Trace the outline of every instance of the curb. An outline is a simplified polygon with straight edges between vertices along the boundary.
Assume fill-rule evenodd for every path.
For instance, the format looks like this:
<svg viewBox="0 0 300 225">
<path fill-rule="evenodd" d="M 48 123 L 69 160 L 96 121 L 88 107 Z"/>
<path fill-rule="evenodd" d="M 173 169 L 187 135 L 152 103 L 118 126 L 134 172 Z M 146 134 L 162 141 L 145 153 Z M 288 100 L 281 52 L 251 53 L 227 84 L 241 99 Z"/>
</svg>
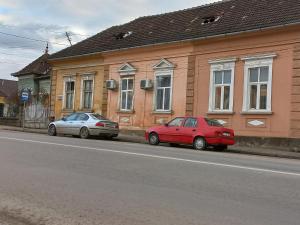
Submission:
<svg viewBox="0 0 300 225">
<path fill-rule="evenodd" d="M 300 153 L 284 151 L 275 150 L 267 149 L 269 151 L 273 151 L 271 152 L 265 152 L 263 151 L 264 149 L 261 151 L 256 151 L 236 149 L 229 148 L 228 150 L 223 151 L 223 152 L 240 154 L 253 155 L 269 157 L 280 158 L 293 159 L 300 160 Z M 130 135 L 126 132 L 121 131 L 119 135 L 115 140 L 119 142 L 126 142 L 143 144 L 147 144 L 147 143 L 143 138 L 142 136 Z M 19 132 L 30 133 L 47 134 L 47 130 L 43 129 L 40 130 L 32 129 L 25 128 L 24 132 L 22 128 L 6 127 L 1 127 L 0 125 L 0 130 L 18 131 Z M 296 155 L 290 155 L 292 154 L 298 154 Z M 240 147 L 235 147 L 238 148 Z"/>
</svg>

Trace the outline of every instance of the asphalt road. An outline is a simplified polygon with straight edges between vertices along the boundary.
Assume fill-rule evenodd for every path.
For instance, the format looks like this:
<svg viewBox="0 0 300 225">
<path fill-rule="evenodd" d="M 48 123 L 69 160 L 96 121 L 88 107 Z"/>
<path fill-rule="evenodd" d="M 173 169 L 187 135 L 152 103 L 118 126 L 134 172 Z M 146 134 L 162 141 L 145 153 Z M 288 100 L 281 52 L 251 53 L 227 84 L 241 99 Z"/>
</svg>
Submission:
<svg viewBox="0 0 300 225">
<path fill-rule="evenodd" d="M 197 151 L 187 148 L 172 148 L 164 146 L 152 146 L 140 144 L 100 140 L 84 140 L 68 137 L 51 137 L 44 135 L 5 131 L 0 131 L 0 225 L 35 225 L 39 224 L 60 225 L 88 225 L 92 224 L 119 225 L 133 225 L 137 224 L 154 225 L 184 225 L 188 224 L 211 225 L 298 225 L 300 220 L 300 161 L 296 160 L 240 155 L 209 151 Z"/>
</svg>

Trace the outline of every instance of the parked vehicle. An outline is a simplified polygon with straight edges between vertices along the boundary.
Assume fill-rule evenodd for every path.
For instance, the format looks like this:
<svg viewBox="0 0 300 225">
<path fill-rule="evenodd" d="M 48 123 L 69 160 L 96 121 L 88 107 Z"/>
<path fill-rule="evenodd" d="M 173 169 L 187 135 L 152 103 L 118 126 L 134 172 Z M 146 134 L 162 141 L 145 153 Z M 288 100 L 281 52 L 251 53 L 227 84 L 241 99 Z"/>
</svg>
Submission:
<svg viewBox="0 0 300 225">
<path fill-rule="evenodd" d="M 213 146 L 219 150 L 226 149 L 228 145 L 234 145 L 234 131 L 231 129 L 225 128 L 216 120 L 206 118 L 202 117 L 177 117 L 165 125 L 157 126 L 150 128 L 146 131 L 145 136 L 146 140 L 152 145 L 157 145 L 161 142 L 169 143 L 172 145 L 183 144 L 192 145 L 197 150 L 204 150 L 209 146 Z"/>
<path fill-rule="evenodd" d="M 74 113 L 57 121 L 50 123 L 48 127 L 48 133 L 50 136 L 54 136 L 58 134 L 67 134 L 71 135 L 78 136 L 84 139 L 88 138 L 91 136 L 104 136 L 110 138 L 117 137 L 119 132 L 119 126 L 117 122 L 113 122 L 98 114 L 90 113 Z"/>
</svg>

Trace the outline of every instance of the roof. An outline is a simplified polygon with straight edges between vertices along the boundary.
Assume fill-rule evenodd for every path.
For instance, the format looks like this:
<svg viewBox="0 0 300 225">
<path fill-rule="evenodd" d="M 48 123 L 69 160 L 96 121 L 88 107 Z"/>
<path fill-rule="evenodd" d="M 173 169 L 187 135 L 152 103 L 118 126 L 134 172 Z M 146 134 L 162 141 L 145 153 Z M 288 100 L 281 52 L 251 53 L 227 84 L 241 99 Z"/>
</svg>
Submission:
<svg viewBox="0 0 300 225">
<path fill-rule="evenodd" d="M 15 73 L 14 73 L 11 75 L 17 77 L 30 74 L 42 75 L 41 76 L 47 75 L 51 68 L 49 63 L 48 62 L 49 54 L 47 53 L 45 53 L 37 59 L 19 71 Z"/>
<path fill-rule="evenodd" d="M 50 59 L 56 59 L 90 54 L 151 45 L 199 39 L 227 34 L 233 34 L 248 31 L 254 31 L 261 29 L 300 23 L 300 0 L 225 0 L 219 2 L 192 8 L 158 15 L 142 17 L 136 19 L 126 24 L 111 27 L 93 36 L 74 45 L 60 51 L 50 56 Z M 216 22 L 208 23 L 204 23 L 208 21 L 213 17 Z"/>
<path fill-rule="evenodd" d="M 12 80 L 0 79 L 0 96 L 5 97 L 7 97 L 9 99 L 13 99 L 17 94 L 18 89 L 17 86 L 17 81 Z"/>
</svg>

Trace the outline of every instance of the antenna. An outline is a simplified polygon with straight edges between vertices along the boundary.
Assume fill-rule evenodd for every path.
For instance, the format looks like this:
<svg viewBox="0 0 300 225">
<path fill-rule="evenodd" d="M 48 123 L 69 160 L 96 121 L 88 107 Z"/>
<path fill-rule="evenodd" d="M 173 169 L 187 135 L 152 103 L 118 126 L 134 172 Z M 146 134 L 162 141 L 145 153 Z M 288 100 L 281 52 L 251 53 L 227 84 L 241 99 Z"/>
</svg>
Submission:
<svg viewBox="0 0 300 225">
<path fill-rule="evenodd" d="M 72 44 L 70 36 L 68 32 L 65 33 L 68 40 L 71 46 L 72 46 Z"/>
</svg>

